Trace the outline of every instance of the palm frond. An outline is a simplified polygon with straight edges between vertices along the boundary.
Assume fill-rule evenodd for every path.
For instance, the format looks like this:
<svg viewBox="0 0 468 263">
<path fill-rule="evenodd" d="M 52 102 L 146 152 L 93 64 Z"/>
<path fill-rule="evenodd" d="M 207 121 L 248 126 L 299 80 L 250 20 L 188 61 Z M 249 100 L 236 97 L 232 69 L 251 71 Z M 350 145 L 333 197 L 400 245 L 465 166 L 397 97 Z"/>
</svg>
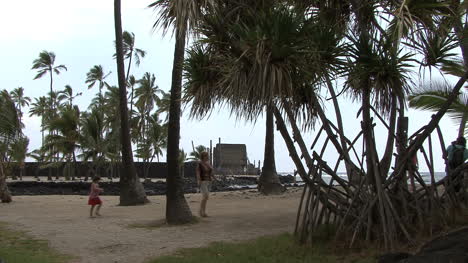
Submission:
<svg viewBox="0 0 468 263">
<path fill-rule="evenodd" d="M 442 106 L 446 101 L 452 90 L 452 88 L 449 84 L 440 82 L 429 84 L 422 86 L 418 89 L 411 93 L 408 97 L 409 102 L 409 106 L 412 108 L 437 112 Z M 458 122 L 462 120 L 463 116 L 468 113 L 468 93 L 464 92 L 459 95 L 457 100 L 450 106 L 447 112 L 448 116 Z"/>
</svg>

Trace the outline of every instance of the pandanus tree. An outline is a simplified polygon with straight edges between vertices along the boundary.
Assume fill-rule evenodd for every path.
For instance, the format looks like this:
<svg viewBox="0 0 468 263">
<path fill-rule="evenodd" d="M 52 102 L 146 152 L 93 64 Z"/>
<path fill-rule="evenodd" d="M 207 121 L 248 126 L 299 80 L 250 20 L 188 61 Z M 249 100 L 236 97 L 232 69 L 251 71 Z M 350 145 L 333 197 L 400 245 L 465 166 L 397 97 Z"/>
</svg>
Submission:
<svg viewBox="0 0 468 263">
<path fill-rule="evenodd" d="M 122 34 L 121 11 L 121 0 L 114 0 L 114 10 L 115 34 L 117 69 L 119 89 L 119 102 L 120 124 L 121 125 L 120 136 L 122 148 L 122 163 L 124 172 L 120 176 L 120 205 L 134 205 L 143 204 L 149 202 L 143 187 L 136 172 L 133 161 L 133 154 L 132 150 L 128 117 L 127 97 L 125 73 L 123 41 Z"/>
<path fill-rule="evenodd" d="M 312 50 L 307 50 L 308 30 L 310 24 L 304 23 L 304 19 L 289 13 L 286 7 L 277 6 L 274 1 L 243 1 L 239 8 L 234 8 L 231 3 L 226 3 L 218 8 L 216 13 L 205 16 L 200 31 L 202 37 L 189 53 L 186 65 L 186 90 L 188 98 L 192 100 L 192 116 L 203 117 L 211 111 L 216 103 L 227 103 L 232 107 L 232 111 L 251 120 L 255 120 L 262 112 L 266 111 L 265 159 L 259 183 L 259 189 L 263 194 L 281 193 L 283 188 L 276 173 L 274 154 L 274 122 L 273 113 L 277 103 L 282 104 L 282 98 L 291 98 L 298 86 L 293 85 L 299 75 L 306 77 L 316 70 L 304 59 L 311 55 Z M 296 76 L 291 75 L 294 69 L 298 69 Z M 275 4 L 279 9 L 274 9 Z"/>
<path fill-rule="evenodd" d="M 430 192 L 437 184 L 427 187 L 423 180 L 418 181 L 427 192 L 422 191 L 419 196 L 408 194 L 405 181 L 408 161 L 421 148 L 424 141 L 428 138 L 430 151 L 432 151 L 430 135 L 438 126 L 439 121 L 455 98 L 466 79 L 466 73 L 462 75 L 449 98 L 428 124 L 413 135 L 414 141 L 407 147 L 407 118 L 404 111 L 405 103 L 404 99 L 412 84 L 409 77 L 412 72 L 412 66 L 419 62 L 424 67 L 437 65 L 444 52 L 442 47 L 451 52 L 454 46 L 448 41 L 437 49 L 430 49 L 420 37 L 436 34 L 437 20 L 447 16 L 439 12 L 447 3 L 427 3 L 427 1 L 410 1 L 401 3 L 383 2 L 349 1 L 349 11 L 354 18 L 347 38 L 351 44 L 348 52 L 351 63 L 343 75 L 347 78 L 346 86 L 354 98 L 361 103 L 362 130 L 358 137 L 363 136 L 363 157 L 360 163 L 362 174 L 361 182 L 373 197 L 371 202 L 356 206 L 354 214 L 359 216 L 359 220 L 351 220 L 350 215 L 354 204 L 348 207 L 339 227 L 340 233 L 349 225 L 353 226 L 352 234 L 356 237 L 360 233 L 367 240 L 381 240 L 385 247 L 392 248 L 398 240 L 411 240 L 415 230 L 408 222 L 418 221 L 418 232 L 428 225 L 432 228 L 431 218 L 435 213 L 442 217 L 446 216 L 442 210 L 434 209 L 420 209 L 421 204 L 434 201 L 443 202 L 443 198 L 434 198 Z M 375 124 L 371 114 L 384 122 L 388 131 L 387 145 L 383 157 L 379 160 L 374 132 Z M 304 239 L 319 225 L 323 215 L 333 210 L 326 207 L 326 211 L 301 221 L 297 230 Z M 310 162 L 318 161 L 319 172 L 334 173 L 317 153 L 310 159 L 305 151 L 301 151 Z M 391 158 L 394 141 L 393 136 L 397 139 L 397 154 L 394 171 L 389 175 L 389 160 L 386 156 Z M 424 57 L 423 61 L 414 61 L 404 46 L 408 46 L 417 51 Z M 384 28 L 380 21 L 385 16 L 390 16 L 388 28 Z M 313 202 L 312 208 L 319 203 L 327 207 L 326 201 Z M 430 170 L 432 165 L 430 160 L 426 159 Z M 383 121 L 385 117 L 389 120 L 390 126 Z M 305 207 L 304 213 L 311 213 L 309 209 Z M 363 206 L 367 207 L 364 213 L 360 210 Z M 339 184 L 345 185 L 336 177 Z M 351 142 L 349 148 L 354 148 Z M 312 220 L 313 224 L 306 224 Z M 440 44 L 445 41 L 436 41 Z M 323 193 L 321 190 L 314 193 Z"/>
<path fill-rule="evenodd" d="M 413 85 L 410 77 L 416 61 L 406 47 L 423 55 L 432 66 L 437 66 L 440 52 L 428 52 L 428 47 L 418 48 L 418 34 L 426 30 L 433 30 L 425 19 L 430 18 L 432 23 L 445 16 L 440 11 L 441 3 L 383 1 L 298 1 L 284 6 L 282 1 L 247 1 L 233 9 L 234 2 L 224 3 L 231 8 L 216 9 L 216 14 L 207 13 L 200 28 L 201 40 L 190 50 L 186 65 L 187 90 L 193 97 L 192 115 L 204 116 L 218 103 L 227 103 L 234 111 L 255 117 L 265 105 L 273 105 L 276 123 L 299 173 L 306 184 L 304 199 L 301 203 L 295 232 L 302 241 L 309 241 L 319 225 L 335 222 L 338 226 L 337 234 L 350 233 L 350 245 L 358 238 L 381 241 L 387 249 L 394 247 L 397 240 L 411 240 L 411 236 L 426 226 L 434 212 L 443 217 L 445 212 L 434 209 L 420 209 L 421 202 L 427 204 L 439 199 L 431 194 L 437 185 L 427 186 L 421 181 L 424 190 L 417 196 L 409 194 L 404 184 L 407 162 L 436 128 L 438 122 L 453 101 L 466 79 L 466 69 L 441 109 L 428 124 L 415 134 L 413 143 L 406 147 L 407 129 L 405 125 L 405 96 Z M 347 94 L 361 105 L 358 116 L 361 120 L 362 129 L 353 140 L 340 126 L 340 106 L 334 98 L 342 94 Z M 310 127 L 318 119 L 322 126 L 312 144 L 312 153 L 304 141 L 299 123 L 305 128 Z M 388 131 L 382 154 L 378 152 L 374 128 L 376 119 L 382 122 Z M 325 111 L 321 95 L 330 93 L 335 110 L 336 122 L 331 121 Z M 339 156 L 334 165 L 325 159 L 324 152 L 332 146 Z M 343 180 L 336 172 L 344 161 L 348 174 L 353 173 L 351 180 Z M 399 143 L 394 171 L 389 174 L 396 139 Z M 356 143 L 360 140 L 363 146 L 360 157 L 356 149 Z M 324 132 L 325 138 L 320 151 L 317 143 Z M 325 182 L 321 174 L 331 175 L 332 181 Z M 419 221 L 417 230 L 409 222 Z M 256 5 L 268 4 L 265 8 L 254 9 Z M 336 83 L 345 83 L 344 87 L 338 87 Z M 450 42 L 443 46 L 453 48 Z M 293 132 L 291 137 L 287 124 Z M 333 76 L 342 82 L 333 81 Z"/>
<path fill-rule="evenodd" d="M 166 219 L 169 224 L 180 224 L 192 222 L 193 217 L 184 195 L 183 182 L 180 172 L 179 155 L 180 124 L 181 108 L 182 75 L 186 41 L 188 35 L 196 26 L 203 15 L 203 11 L 213 5 L 215 1 L 211 0 L 190 1 L 180 0 L 163 0 L 154 2 L 148 6 L 155 9 L 158 13 L 158 18 L 152 27 L 157 28 L 162 27 L 165 33 L 172 28 L 175 38 L 175 45 L 170 94 L 171 94 L 170 101 L 168 125 L 169 130 L 167 144 L 167 161 L 168 169 L 166 201 Z"/>
<path fill-rule="evenodd" d="M 7 159 L 7 153 L 6 149 L 8 149 L 10 143 L 16 139 L 21 135 L 21 126 L 19 120 L 19 115 L 14 103 L 9 93 L 5 90 L 0 92 L 0 108 L 2 109 L 0 112 L 0 147 L 3 149 L 0 152 L 0 201 L 3 203 L 8 203 L 12 201 L 11 193 L 9 192 L 8 187 L 6 183 L 6 179 L 5 166 Z"/>
</svg>

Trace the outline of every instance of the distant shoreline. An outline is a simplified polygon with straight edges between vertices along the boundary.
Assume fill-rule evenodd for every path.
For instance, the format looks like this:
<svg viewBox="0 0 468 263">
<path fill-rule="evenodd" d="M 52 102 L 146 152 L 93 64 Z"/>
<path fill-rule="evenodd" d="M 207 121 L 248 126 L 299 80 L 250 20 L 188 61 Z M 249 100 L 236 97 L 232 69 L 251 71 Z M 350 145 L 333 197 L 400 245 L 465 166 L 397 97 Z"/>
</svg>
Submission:
<svg viewBox="0 0 468 263">
<path fill-rule="evenodd" d="M 91 180 L 85 181 L 65 181 L 62 177 L 59 180 L 47 181 L 47 178 L 41 178 L 40 182 L 32 178 L 26 178 L 22 181 L 10 181 L 6 181 L 10 191 L 14 196 L 47 195 L 88 195 Z M 215 181 L 214 181 L 211 188 L 212 192 L 226 192 L 231 191 L 256 189 L 257 185 L 257 176 L 221 176 Z M 148 179 L 150 180 L 141 179 L 147 195 L 166 195 L 166 184 L 165 179 Z M 104 177 L 99 186 L 105 189 L 103 195 L 115 196 L 120 194 L 119 180 L 110 180 Z M 198 193 L 198 187 L 194 178 L 185 178 L 184 193 Z M 281 176 L 281 182 L 287 187 L 299 187 L 301 184 L 293 184 L 293 176 Z"/>
</svg>

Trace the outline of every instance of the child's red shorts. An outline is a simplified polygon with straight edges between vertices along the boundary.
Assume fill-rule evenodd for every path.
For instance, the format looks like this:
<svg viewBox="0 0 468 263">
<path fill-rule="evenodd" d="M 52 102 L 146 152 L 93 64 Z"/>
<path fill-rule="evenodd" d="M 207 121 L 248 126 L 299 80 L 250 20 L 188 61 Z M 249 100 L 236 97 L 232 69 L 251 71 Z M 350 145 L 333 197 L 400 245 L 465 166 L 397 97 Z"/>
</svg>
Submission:
<svg viewBox="0 0 468 263">
<path fill-rule="evenodd" d="M 98 197 L 94 197 L 96 198 L 89 198 L 88 203 L 88 205 L 98 205 L 102 204 L 102 202 L 100 198 Z"/>
</svg>

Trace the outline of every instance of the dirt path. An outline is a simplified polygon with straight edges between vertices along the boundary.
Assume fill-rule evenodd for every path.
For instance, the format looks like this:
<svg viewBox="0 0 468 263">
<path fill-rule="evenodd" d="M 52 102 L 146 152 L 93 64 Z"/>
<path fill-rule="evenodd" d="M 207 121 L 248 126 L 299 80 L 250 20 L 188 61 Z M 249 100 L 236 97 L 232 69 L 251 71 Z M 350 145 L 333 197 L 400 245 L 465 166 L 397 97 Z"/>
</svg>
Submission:
<svg viewBox="0 0 468 263">
<path fill-rule="evenodd" d="M 12 204 L 0 204 L 0 221 L 8 222 L 15 228 L 25 230 L 36 238 L 49 240 L 51 246 L 65 253 L 77 256 L 79 259 L 73 262 L 88 263 L 122 263 L 133 262 L 138 263 L 157 256 L 170 253 L 179 248 L 205 246 L 214 241 L 235 241 L 249 239 L 259 236 L 292 231 L 301 190 L 296 188 L 281 196 L 261 196 L 254 191 L 249 191 L 214 193 L 209 201 L 207 212 L 211 216 L 194 225 L 173 227 L 165 226 L 150 229 L 130 227 L 134 225 L 164 220 L 165 196 L 150 196 L 151 203 L 145 206 L 129 207 L 117 207 L 118 197 L 112 196 L 104 196 L 103 218 L 88 219 L 87 196 L 16 196 Z M 186 195 L 193 212 L 196 212 L 199 205 L 200 195 Z"/>
</svg>

